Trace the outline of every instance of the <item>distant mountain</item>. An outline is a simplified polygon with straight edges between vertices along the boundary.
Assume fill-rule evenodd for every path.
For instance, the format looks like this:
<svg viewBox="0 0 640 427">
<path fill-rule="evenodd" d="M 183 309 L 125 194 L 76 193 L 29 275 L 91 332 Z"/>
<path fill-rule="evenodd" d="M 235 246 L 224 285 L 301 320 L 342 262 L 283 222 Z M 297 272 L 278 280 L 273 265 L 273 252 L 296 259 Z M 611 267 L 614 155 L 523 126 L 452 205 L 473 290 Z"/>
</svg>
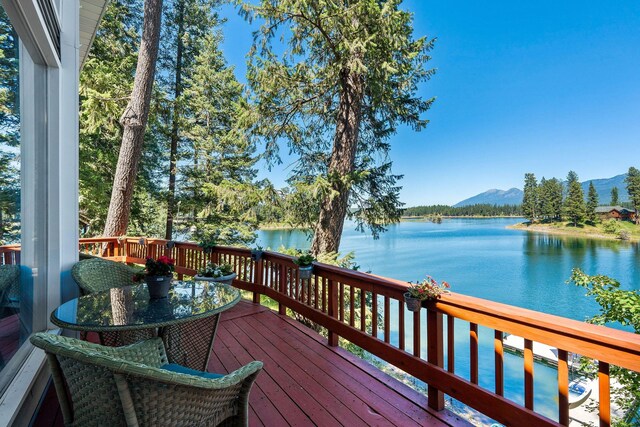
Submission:
<svg viewBox="0 0 640 427">
<path fill-rule="evenodd" d="M 621 174 L 611 178 L 601 179 L 596 179 L 582 182 L 582 187 L 586 198 L 589 186 L 589 182 L 592 182 L 598 194 L 600 205 L 606 205 L 610 203 L 610 197 L 612 188 L 617 186 L 619 195 L 619 201 L 624 202 L 629 201 L 629 196 L 627 192 L 626 185 L 624 181 L 627 175 L 628 174 Z"/>
<path fill-rule="evenodd" d="M 522 203 L 523 193 L 520 189 L 514 188 L 507 190 L 492 189 L 459 202 L 453 207 L 459 207 L 477 204 L 518 205 Z M 588 193 L 589 183 L 592 182 L 598 194 L 600 204 L 605 205 L 609 203 L 612 187 L 618 188 L 620 202 L 625 202 L 630 200 L 626 189 L 626 185 L 624 181 L 627 175 L 622 174 L 609 178 L 588 180 L 581 183 L 586 198 Z"/>
<path fill-rule="evenodd" d="M 454 205 L 454 207 L 459 207 L 477 204 L 506 205 L 518 205 L 522 203 L 523 195 L 523 191 L 516 188 L 512 188 L 507 190 L 492 189 L 462 201 Z"/>
</svg>

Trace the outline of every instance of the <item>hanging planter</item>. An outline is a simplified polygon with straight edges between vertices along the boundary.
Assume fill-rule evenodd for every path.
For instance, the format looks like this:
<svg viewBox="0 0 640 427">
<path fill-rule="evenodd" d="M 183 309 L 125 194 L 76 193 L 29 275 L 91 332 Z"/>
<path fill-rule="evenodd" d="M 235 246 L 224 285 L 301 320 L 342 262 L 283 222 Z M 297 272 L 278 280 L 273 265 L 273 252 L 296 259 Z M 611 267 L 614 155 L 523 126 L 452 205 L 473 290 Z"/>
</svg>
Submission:
<svg viewBox="0 0 640 427">
<path fill-rule="evenodd" d="M 404 293 L 404 297 L 408 310 L 414 312 L 418 312 L 422 306 L 422 302 L 428 300 L 437 300 L 442 294 L 450 292 L 447 290 L 451 285 L 444 281 L 440 284 L 434 280 L 431 276 L 427 276 L 421 283 L 411 284 L 406 293 Z"/>
<path fill-rule="evenodd" d="M 300 266 L 299 269 L 299 278 L 303 280 L 308 280 L 311 278 L 313 271 L 313 265 L 309 265 L 307 266 Z"/>
</svg>

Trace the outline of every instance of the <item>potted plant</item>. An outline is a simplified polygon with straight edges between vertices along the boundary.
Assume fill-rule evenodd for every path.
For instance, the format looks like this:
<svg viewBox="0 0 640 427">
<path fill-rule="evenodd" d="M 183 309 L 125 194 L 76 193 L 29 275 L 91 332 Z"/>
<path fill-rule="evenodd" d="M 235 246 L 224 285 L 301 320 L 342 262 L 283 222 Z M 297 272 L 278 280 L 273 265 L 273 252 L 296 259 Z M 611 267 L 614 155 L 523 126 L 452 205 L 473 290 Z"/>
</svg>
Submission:
<svg viewBox="0 0 640 427">
<path fill-rule="evenodd" d="M 198 271 L 198 273 L 193 279 L 197 281 L 204 281 L 217 282 L 231 286 L 233 279 L 238 275 L 233 271 L 233 267 L 229 264 L 216 264 L 212 262 L 208 262 L 204 268 Z"/>
<path fill-rule="evenodd" d="M 203 239 L 199 244 L 205 254 L 209 254 L 212 253 L 216 245 L 216 243 L 215 239 Z"/>
<path fill-rule="evenodd" d="M 310 279 L 313 271 L 313 262 L 316 260 L 310 252 L 303 253 L 299 252 L 299 255 L 292 261 L 299 266 L 299 275 L 300 279 Z"/>
<path fill-rule="evenodd" d="M 263 252 L 263 248 L 261 246 L 257 246 L 256 248 L 251 250 L 251 259 L 254 261 L 258 261 L 262 259 Z"/>
<path fill-rule="evenodd" d="M 422 301 L 437 299 L 444 293 L 449 293 L 448 288 L 451 286 L 445 281 L 439 283 L 429 276 L 421 282 L 411 285 L 408 290 L 404 295 L 405 301 L 409 310 L 415 312 L 419 311 L 422 305 Z"/>
<path fill-rule="evenodd" d="M 174 269 L 174 259 L 165 256 L 161 256 L 155 260 L 151 257 L 147 257 L 144 271 L 135 275 L 133 280 L 140 281 L 144 278 L 147 285 L 150 297 L 152 299 L 166 298 L 170 287 Z"/>
</svg>

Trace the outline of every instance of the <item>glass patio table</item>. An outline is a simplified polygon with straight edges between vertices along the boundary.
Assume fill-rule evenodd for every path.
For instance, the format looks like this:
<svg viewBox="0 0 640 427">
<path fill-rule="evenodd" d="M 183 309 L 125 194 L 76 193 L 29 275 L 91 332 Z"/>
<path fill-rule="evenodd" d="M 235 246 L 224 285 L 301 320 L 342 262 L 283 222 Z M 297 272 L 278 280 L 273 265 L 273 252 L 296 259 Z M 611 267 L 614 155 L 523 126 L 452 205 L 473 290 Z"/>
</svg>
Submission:
<svg viewBox="0 0 640 427">
<path fill-rule="evenodd" d="M 66 302 L 51 313 L 51 322 L 62 328 L 84 332 L 98 332 L 102 345 L 120 346 L 157 336 L 163 338 L 169 362 L 206 372 L 214 340 L 220 313 L 234 306 L 240 299 L 240 292 L 230 286 L 213 282 L 173 281 L 168 298 L 150 299 L 146 284 L 116 288 L 83 296 Z"/>
</svg>

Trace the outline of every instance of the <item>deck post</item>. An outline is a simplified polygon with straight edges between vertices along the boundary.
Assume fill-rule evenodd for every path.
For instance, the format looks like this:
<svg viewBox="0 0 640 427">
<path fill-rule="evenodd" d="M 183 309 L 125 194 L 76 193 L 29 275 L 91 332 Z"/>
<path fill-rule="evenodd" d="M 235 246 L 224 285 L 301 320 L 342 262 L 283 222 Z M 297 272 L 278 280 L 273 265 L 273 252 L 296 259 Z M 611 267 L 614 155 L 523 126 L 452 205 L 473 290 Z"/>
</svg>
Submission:
<svg viewBox="0 0 640 427">
<path fill-rule="evenodd" d="M 338 312 L 338 287 L 333 279 L 328 279 L 328 292 L 329 296 L 328 313 L 329 317 L 337 318 Z M 328 336 L 328 345 L 334 347 L 338 346 L 339 337 L 336 333 L 329 329 Z"/>
<path fill-rule="evenodd" d="M 261 294 L 255 289 L 259 286 L 264 286 L 263 279 L 264 266 L 262 258 L 254 262 L 254 284 L 253 299 L 253 303 L 260 304 Z"/>
<path fill-rule="evenodd" d="M 427 354 L 428 362 L 439 367 L 444 367 L 443 323 L 443 314 L 435 310 L 435 303 L 428 303 L 427 308 Z M 444 410 L 444 394 L 429 382 L 428 387 L 428 406 L 433 409 L 439 411 Z"/>
</svg>

